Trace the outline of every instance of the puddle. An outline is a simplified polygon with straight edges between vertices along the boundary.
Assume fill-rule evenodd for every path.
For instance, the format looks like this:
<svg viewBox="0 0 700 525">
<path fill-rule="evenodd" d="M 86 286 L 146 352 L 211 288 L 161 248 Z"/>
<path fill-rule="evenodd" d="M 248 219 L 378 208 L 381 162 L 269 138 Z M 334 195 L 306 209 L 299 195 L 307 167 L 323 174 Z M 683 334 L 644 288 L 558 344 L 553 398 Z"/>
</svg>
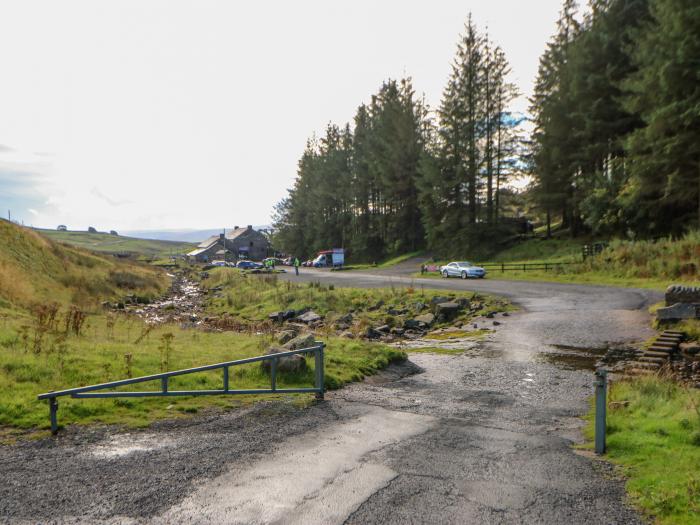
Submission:
<svg viewBox="0 0 700 525">
<path fill-rule="evenodd" d="M 536 359 L 542 362 L 554 364 L 566 369 L 579 370 L 589 370 L 593 371 L 597 368 L 601 366 L 612 368 L 619 364 L 636 357 L 636 349 L 631 347 L 626 347 L 614 346 L 602 348 L 593 348 L 589 349 L 559 345 L 553 345 L 553 347 L 561 351 L 545 352 L 539 353 Z"/>
<path fill-rule="evenodd" d="M 121 434 L 110 438 L 103 443 L 93 446 L 87 453 L 101 459 L 110 459 L 120 457 L 139 452 L 147 452 L 168 447 L 174 445 L 174 440 L 151 434 L 136 435 L 128 434 Z"/>
</svg>

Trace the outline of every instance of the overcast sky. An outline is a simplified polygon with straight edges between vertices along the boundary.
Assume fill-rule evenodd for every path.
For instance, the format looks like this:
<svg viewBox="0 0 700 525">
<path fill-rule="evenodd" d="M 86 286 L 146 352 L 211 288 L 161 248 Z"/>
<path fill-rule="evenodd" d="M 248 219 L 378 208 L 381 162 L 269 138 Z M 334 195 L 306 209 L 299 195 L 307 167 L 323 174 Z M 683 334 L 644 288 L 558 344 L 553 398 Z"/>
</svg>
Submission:
<svg viewBox="0 0 700 525">
<path fill-rule="evenodd" d="M 413 76 L 415 90 L 437 107 L 463 23 L 471 10 L 475 23 L 503 47 L 513 67 L 513 80 L 526 95 L 530 93 L 540 55 L 556 21 L 561 0 L 363 1 L 297 0 L 257 2 L 175 0 L 0 1 L 0 6 L 0 206 L 27 224 L 54 228 L 59 222 L 73 229 L 148 229 L 230 227 L 234 225 L 269 223 L 273 206 L 290 188 L 305 141 L 313 132 L 322 133 L 328 121 L 343 123 L 351 119 L 358 105 L 369 98 L 387 77 Z"/>
</svg>

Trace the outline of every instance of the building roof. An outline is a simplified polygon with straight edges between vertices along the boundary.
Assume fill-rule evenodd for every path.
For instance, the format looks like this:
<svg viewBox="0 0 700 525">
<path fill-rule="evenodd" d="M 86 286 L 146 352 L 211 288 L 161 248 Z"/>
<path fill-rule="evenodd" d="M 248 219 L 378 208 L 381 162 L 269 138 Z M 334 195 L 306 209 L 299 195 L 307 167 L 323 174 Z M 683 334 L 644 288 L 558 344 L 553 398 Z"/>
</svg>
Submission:
<svg viewBox="0 0 700 525">
<path fill-rule="evenodd" d="M 208 247 L 204 247 L 206 248 L 198 248 L 186 254 L 189 256 L 193 257 L 198 255 L 207 251 Z"/>
<path fill-rule="evenodd" d="M 219 235 L 213 235 L 200 243 L 197 248 L 208 248 L 219 241 L 220 238 Z"/>
</svg>

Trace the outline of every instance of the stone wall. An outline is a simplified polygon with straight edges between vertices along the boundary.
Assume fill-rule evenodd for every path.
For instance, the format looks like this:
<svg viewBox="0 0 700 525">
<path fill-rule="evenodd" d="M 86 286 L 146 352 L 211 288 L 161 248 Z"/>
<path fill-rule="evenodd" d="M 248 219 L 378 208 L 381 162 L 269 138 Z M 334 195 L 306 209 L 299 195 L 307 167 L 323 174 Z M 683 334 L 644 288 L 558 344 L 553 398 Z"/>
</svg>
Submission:
<svg viewBox="0 0 700 525">
<path fill-rule="evenodd" d="M 665 292 L 665 301 L 667 307 L 678 303 L 700 303 L 700 287 L 696 287 L 679 285 L 670 285 Z"/>
</svg>

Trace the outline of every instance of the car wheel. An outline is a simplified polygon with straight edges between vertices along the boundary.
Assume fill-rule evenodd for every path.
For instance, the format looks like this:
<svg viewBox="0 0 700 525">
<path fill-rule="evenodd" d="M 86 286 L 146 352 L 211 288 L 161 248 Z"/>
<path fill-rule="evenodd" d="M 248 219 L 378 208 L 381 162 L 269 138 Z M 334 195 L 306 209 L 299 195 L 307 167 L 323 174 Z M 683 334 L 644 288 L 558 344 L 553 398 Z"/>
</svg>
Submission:
<svg viewBox="0 0 700 525">
<path fill-rule="evenodd" d="M 480 275 L 479 278 L 482 279 L 486 276 L 483 275 Z"/>
<path fill-rule="evenodd" d="M 461 278 L 463 279 L 467 279 L 468 277 L 468 275 L 466 271 L 462 271 L 464 272 L 461 272 Z"/>
<path fill-rule="evenodd" d="M 448 270 L 444 270 L 442 273 L 442 277 L 444 278 L 448 278 L 449 276 L 448 272 L 446 271 Z"/>
</svg>

